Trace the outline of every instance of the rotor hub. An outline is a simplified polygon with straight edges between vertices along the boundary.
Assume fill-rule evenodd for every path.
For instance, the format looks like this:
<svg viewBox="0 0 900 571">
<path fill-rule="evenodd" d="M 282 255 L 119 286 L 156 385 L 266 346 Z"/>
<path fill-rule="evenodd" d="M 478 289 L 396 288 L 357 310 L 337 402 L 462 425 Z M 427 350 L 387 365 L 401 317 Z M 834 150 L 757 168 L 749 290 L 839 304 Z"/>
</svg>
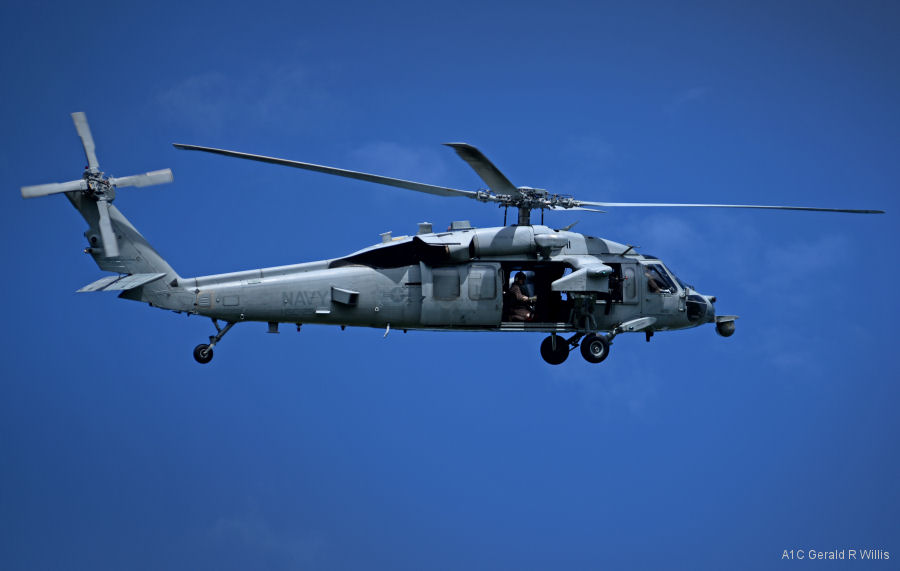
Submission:
<svg viewBox="0 0 900 571">
<path fill-rule="evenodd" d="M 113 201 L 115 197 L 115 186 L 105 177 L 103 172 L 92 172 L 90 169 L 85 171 L 84 178 L 88 187 L 84 192 L 88 194 L 96 200 L 105 200 L 109 202 Z"/>
</svg>

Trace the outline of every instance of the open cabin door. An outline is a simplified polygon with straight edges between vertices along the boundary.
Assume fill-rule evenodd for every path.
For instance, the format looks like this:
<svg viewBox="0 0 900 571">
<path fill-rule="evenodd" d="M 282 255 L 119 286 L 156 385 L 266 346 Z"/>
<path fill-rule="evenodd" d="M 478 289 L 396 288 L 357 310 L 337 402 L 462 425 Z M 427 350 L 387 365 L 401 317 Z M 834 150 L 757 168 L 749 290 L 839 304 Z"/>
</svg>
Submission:
<svg viewBox="0 0 900 571">
<path fill-rule="evenodd" d="M 501 320 L 502 306 L 502 293 L 500 269 L 500 263 L 478 263 L 432 267 L 420 262 L 423 297 L 421 319 L 422 325 L 441 326 L 498 326 Z"/>
</svg>

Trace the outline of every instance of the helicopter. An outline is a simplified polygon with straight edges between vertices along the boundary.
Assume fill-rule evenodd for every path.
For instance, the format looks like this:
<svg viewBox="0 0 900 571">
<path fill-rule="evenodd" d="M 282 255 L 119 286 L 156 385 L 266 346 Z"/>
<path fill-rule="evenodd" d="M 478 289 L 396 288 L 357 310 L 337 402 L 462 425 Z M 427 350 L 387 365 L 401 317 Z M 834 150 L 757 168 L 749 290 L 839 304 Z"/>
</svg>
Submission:
<svg viewBox="0 0 900 571">
<path fill-rule="evenodd" d="M 333 167 L 223 149 L 175 143 L 177 148 L 319 172 L 444 197 L 462 197 L 504 208 L 504 226 L 477 229 L 467 221 L 453 221 L 446 231 L 435 231 L 431 223 L 422 222 L 413 236 L 381 235 L 381 242 L 338 258 L 183 279 L 112 203 L 119 188 L 150 186 L 174 181 L 170 168 L 117 178 L 100 171 L 93 138 L 84 112 L 71 115 L 88 162 L 80 180 L 21 187 L 23 199 L 63 193 L 88 223 L 86 252 L 107 275 L 81 288 L 77 292 L 118 291 L 120 298 L 148 303 L 152 307 L 211 318 L 216 333 L 192 350 L 197 363 L 210 363 L 215 347 L 236 323 L 265 322 L 270 333 L 278 332 L 279 324 L 318 324 L 385 329 L 444 331 L 547 332 L 539 348 L 546 363 L 559 366 L 577 346 L 586 361 L 599 364 L 608 357 L 614 337 L 623 333 L 643 333 L 648 342 L 656 332 L 686 329 L 712 323 L 720 337 L 733 336 L 738 315 L 717 315 L 714 296 L 703 294 L 679 278 L 658 258 L 637 252 L 635 247 L 571 231 L 574 224 L 557 230 L 531 221 L 532 210 L 544 210 L 603 212 L 603 208 L 646 207 L 736 208 L 874 214 L 885 211 L 791 206 L 661 203 L 623 203 L 586 201 L 532 187 L 515 186 L 480 150 L 466 143 L 445 143 L 477 173 L 487 188 L 463 190 Z M 508 209 L 517 211 L 516 223 L 507 225 Z"/>
</svg>

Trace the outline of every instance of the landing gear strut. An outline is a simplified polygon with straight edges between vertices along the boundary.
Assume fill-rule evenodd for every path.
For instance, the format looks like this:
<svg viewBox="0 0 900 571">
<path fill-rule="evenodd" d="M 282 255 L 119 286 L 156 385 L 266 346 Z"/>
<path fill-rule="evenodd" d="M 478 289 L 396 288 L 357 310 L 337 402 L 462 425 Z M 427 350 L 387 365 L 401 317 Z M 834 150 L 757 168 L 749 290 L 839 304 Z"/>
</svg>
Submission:
<svg viewBox="0 0 900 571">
<path fill-rule="evenodd" d="M 213 348 L 230 329 L 236 322 L 226 322 L 225 327 L 220 327 L 217 319 L 211 319 L 217 330 L 217 334 L 209 337 L 211 343 L 207 344 L 200 344 L 195 347 L 193 351 L 194 358 L 198 363 L 205 364 L 210 362 L 213 357 Z"/>
</svg>

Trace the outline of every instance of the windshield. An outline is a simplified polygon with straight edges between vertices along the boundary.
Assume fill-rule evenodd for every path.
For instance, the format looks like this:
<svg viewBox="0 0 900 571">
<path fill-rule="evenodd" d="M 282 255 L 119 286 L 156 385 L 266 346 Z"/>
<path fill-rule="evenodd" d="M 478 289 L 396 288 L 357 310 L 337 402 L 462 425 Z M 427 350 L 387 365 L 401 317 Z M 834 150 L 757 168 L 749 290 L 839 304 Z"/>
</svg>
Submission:
<svg viewBox="0 0 900 571">
<path fill-rule="evenodd" d="M 693 288 L 681 280 L 673 269 L 666 266 L 668 273 L 672 276 L 682 289 L 686 290 L 689 289 L 693 289 Z"/>
</svg>

